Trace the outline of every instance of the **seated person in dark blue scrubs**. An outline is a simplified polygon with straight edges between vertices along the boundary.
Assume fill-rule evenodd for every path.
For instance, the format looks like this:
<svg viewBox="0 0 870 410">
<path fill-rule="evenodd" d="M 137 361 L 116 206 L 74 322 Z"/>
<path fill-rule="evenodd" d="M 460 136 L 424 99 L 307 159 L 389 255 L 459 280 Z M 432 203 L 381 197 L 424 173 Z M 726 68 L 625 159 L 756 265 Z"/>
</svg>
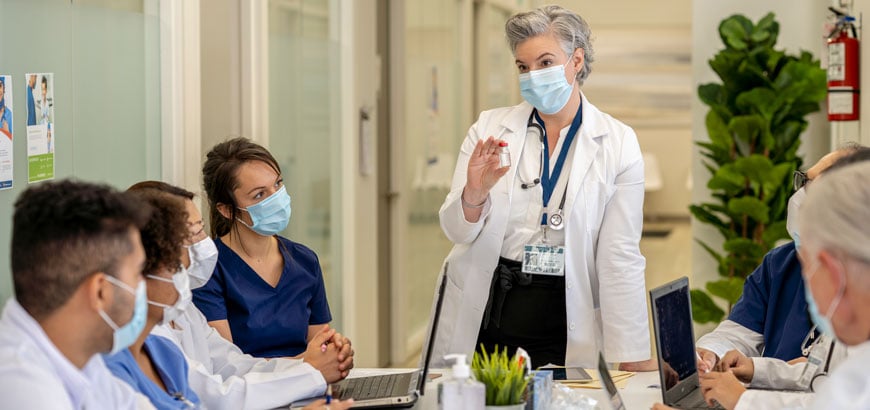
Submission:
<svg viewBox="0 0 870 410">
<path fill-rule="evenodd" d="M 328 327 L 332 318 L 326 296 L 324 281 L 318 258 L 312 250 L 279 235 L 288 225 L 291 213 L 290 202 L 277 161 L 265 148 L 244 138 L 235 138 L 216 145 L 208 154 L 203 169 L 204 185 L 209 204 L 210 226 L 219 254 L 214 274 L 206 285 L 194 291 L 194 302 L 215 329 L 223 336 L 240 347 L 243 352 L 260 357 L 299 357 L 327 374 L 323 366 L 338 366 L 341 378 L 345 378 L 353 364 L 353 351 L 349 341 Z M 321 331 L 332 335 L 327 344 L 315 346 L 308 344 Z"/>
<path fill-rule="evenodd" d="M 190 303 L 191 295 L 186 272 L 180 269 L 182 244 L 188 236 L 187 215 L 184 202 L 179 198 L 153 189 L 133 190 L 134 195 L 152 205 L 153 211 L 145 227 L 141 229 L 141 237 L 146 256 L 143 272 L 146 280 L 148 305 L 148 313 L 144 329 L 135 342 L 128 348 L 105 358 L 106 365 L 116 377 L 126 382 L 135 390 L 147 396 L 157 409 L 185 409 L 199 407 L 200 400 L 188 385 L 188 365 L 182 352 L 170 339 L 149 334 L 156 324 L 175 319 Z"/>
<path fill-rule="evenodd" d="M 804 357 L 806 348 L 819 336 L 810 320 L 796 247 L 799 240 L 796 223 L 800 205 L 806 189 L 804 185 L 833 166 L 840 166 L 855 160 L 864 160 L 870 149 L 856 145 L 850 145 L 826 155 L 807 171 L 803 178 L 796 178 L 795 185 L 796 192 L 789 201 L 787 229 L 795 241 L 772 249 L 764 258 L 761 264 L 746 280 L 742 296 L 733 307 L 729 317 L 710 333 L 700 338 L 697 343 L 699 353 L 707 366 L 712 369 L 727 352 L 735 350 L 744 356 L 774 358 L 787 361 Z"/>
</svg>

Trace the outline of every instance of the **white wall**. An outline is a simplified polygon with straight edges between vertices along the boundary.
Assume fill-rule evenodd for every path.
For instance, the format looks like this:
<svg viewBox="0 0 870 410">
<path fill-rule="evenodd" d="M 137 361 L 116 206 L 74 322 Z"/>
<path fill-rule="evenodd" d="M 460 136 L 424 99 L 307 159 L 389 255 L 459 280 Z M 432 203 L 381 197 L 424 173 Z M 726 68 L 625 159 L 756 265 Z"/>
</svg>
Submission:
<svg viewBox="0 0 870 410">
<path fill-rule="evenodd" d="M 202 73 L 201 77 L 202 141 L 203 152 L 208 152 L 215 144 L 224 140 L 228 136 L 241 136 L 241 111 L 240 36 L 240 0 L 209 0 L 201 5 L 201 61 Z"/>
<path fill-rule="evenodd" d="M 712 0 L 693 0 L 692 57 L 692 75 L 695 85 L 720 80 L 706 63 L 717 51 L 724 47 L 718 34 L 718 22 L 733 14 L 743 14 L 755 22 L 770 11 L 774 12 L 780 25 L 780 32 L 777 48 L 784 48 L 792 54 L 802 49 L 812 52 L 817 58 L 821 57 L 823 44 L 822 35 L 822 26 L 828 2 L 820 0 L 794 0 L 786 2 L 771 0 L 735 0 L 724 2 Z M 805 164 L 812 164 L 829 150 L 829 139 L 828 124 L 822 112 L 811 115 L 809 127 L 802 136 L 801 152 L 805 155 Z M 704 283 L 717 278 L 716 264 L 699 245 L 693 244 L 693 287 L 699 287 Z M 710 199 L 706 183 L 710 176 L 701 163 L 697 148 L 693 147 L 693 179 L 692 202 L 696 203 Z M 704 123 L 707 107 L 698 100 L 693 98 L 692 107 L 693 134 L 696 140 L 708 140 Z M 693 222 L 693 236 L 710 244 L 715 247 L 723 242 L 714 228 Z"/>
</svg>

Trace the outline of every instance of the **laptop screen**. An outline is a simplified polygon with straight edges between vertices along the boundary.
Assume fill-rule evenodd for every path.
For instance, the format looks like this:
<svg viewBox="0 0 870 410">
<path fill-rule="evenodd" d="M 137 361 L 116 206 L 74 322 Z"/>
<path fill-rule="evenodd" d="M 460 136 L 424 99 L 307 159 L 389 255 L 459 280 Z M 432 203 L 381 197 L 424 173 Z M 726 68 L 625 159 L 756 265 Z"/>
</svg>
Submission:
<svg viewBox="0 0 870 410">
<path fill-rule="evenodd" d="M 441 281 L 436 298 L 435 310 L 430 325 L 430 329 L 427 337 L 425 349 L 422 353 L 421 360 L 421 373 L 418 379 L 418 390 L 422 396 L 425 392 L 425 385 L 428 374 L 429 364 L 433 349 L 443 303 L 445 295 L 445 290 L 447 282 L 447 273 L 448 263 L 445 261 L 442 275 L 440 279 Z"/>
<path fill-rule="evenodd" d="M 667 293 L 660 295 L 653 300 L 654 308 L 658 319 L 659 343 L 661 362 L 660 364 L 666 390 L 669 390 L 682 381 L 696 373 L 696 359 L 694 347 L 689 291 L 687 281 L 685 286 L 678 287 Z"/>
</svg>

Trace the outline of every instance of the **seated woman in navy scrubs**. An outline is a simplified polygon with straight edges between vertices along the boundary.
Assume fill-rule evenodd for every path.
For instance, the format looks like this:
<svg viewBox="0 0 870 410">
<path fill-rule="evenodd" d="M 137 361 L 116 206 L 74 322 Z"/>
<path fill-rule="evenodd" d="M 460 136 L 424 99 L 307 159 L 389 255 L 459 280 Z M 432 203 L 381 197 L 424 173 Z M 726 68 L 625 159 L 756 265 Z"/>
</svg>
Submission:
<svg viewBox="0 0 870 410">
<path fill-rule="evenodd" d="M 208 154 L 203 169 L 204 186 L 209 204 L 210 226 L 219 254 L 215 273 L 206 285 L 194 291 L 194 302 L 216 330 L 246 353 L 260 357 L 300 357 L 325 373 L 320 366 L 330 354 L 335 357 L 343 379 L 353 365 L 353 352 L 349 341 L 328 326 L 332 318 L 326 296 L 324 282 L 318 259 L 314 252 L 305 246 L 278 235 L 288 225 L 291 213 L 290 202 L 277 161 L 265 148 L 244 138 L 235 138 L 216 145 Z M 319 332 L 329 332 L 332 336 L 324 346 L 309 346 L 308 342 Z"/>
<path fill-rule="evenodd" d="M 187 273 L 180 267 L 182 244 L 189 234 L 185 204 L 180 198 L 153 189 L 131 190 L 144 202 L 151 205 L 152 213 L 146 225 L 141 231 L 141 237 L 146 256 L 143 272 L 146 280 L 148 305 L 146 325 L 136 341 L 128 348 L 112 355 L 104 357 L 106 364 L 113 374 L 147 397 L 157 409 L 185 409 L 199 407 L 200 400 L 188 385 L 188 366 L 182 351 L 169 339 L 149 334 L 156 324 L 175 319 L 190 303 L 191 295 Z"/>
</svg>

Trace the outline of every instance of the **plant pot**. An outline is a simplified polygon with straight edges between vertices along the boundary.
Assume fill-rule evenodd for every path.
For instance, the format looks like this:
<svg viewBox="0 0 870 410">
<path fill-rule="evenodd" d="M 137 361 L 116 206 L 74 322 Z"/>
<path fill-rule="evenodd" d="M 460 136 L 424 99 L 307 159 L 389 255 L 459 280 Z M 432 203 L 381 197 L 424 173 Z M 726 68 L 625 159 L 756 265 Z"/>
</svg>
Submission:
<svg viewBox="0 0 870 410">
<path fill-rule="evenodd" d="M 525 403 L 519 403 L 521 404 L 505 405 L 489 405 L 485 406 L 485 410 L 524 410 L 526 405 Z"/>
</svg>

